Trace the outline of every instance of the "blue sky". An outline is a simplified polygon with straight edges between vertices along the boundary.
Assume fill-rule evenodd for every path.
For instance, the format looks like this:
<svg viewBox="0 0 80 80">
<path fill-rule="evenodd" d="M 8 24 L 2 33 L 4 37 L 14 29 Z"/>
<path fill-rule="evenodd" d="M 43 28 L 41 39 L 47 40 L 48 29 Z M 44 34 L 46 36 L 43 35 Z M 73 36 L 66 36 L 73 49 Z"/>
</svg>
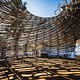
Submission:
<svg viewBox="0 0 80 80">
<path fill-rule="evenodd" d="M 21 0 L 24 1 L 22 2 L 27 1 L 28 5 L 27 3 L 27 7 L 28 11 L 35 15 L 42 17 L 53 17 L 54 15 L 54 11 L 58 8 L 58 4 L 61 4 L 63 0 Z M 67 0 L 69 1 L 71 0 Z"/>
</svg>

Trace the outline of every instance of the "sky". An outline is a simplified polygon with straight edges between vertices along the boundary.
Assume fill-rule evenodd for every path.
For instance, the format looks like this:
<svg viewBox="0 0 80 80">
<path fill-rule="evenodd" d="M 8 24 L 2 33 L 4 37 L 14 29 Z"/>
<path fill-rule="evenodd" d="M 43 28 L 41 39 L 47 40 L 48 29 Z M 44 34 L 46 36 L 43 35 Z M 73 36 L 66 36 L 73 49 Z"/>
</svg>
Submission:
<svg viewBox="0 0 80 80">
<path fill-rule="evenodd" d="M 37 16 L 44 17 L 53 17 L 54 15 L 54 11 L 57 10 L 57 12 L 58 12 L 57 8 L 58 10 L 58 4 L 62 4 L 62 1 L 64 0 L 22 0 L 23 2 L 27 2 L 27 3 L 26 7 L 27 5 L 27 10 L 33 14 Z M 70 0 L 68 0 L 66 1 L 70 2 Z"/>
</svg>

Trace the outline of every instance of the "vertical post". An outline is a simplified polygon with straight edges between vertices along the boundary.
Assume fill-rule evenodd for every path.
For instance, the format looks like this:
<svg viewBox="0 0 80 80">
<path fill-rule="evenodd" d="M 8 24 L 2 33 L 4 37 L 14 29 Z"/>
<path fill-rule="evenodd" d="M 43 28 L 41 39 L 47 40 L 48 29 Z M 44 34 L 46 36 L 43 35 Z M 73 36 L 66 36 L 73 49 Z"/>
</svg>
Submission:
<svg viewBox="0 0 80 80">
<path fill-rule="evenodd" d="M 14 44 L 14 50 L 16 58 L 18 59 L 18 44 Z"/>
<path fill-rule="evenodd" d="M 55 20 L 55 24 L 55 25 L 57 37 L 57 54 L 59 57 L 59 37 L 58 30 L 58 26 L 56 24 L 57 24 Z M 56 17 L 56 19 L 57 19 L 57 18 Z"/>
</svg>

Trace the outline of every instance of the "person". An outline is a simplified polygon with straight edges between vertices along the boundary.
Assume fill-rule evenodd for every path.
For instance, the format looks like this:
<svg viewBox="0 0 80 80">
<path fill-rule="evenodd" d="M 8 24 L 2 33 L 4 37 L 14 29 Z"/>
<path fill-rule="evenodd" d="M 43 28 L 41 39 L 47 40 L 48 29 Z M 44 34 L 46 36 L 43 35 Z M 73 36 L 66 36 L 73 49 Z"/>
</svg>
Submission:
<svg viewBox="0 0 80 80">
<path fill-rule="evenodd" d="M 4 58 L 5 58 L 6 54 L 6 46 L 4 44 L 1 49 L 1 57 Z"/>
<path fill-rule="evenodd" d="M 38 52 L 39 54 L 38 50 L 35 50 L 35 54 L 37 58 L 38 56 Z"/>
</svg>

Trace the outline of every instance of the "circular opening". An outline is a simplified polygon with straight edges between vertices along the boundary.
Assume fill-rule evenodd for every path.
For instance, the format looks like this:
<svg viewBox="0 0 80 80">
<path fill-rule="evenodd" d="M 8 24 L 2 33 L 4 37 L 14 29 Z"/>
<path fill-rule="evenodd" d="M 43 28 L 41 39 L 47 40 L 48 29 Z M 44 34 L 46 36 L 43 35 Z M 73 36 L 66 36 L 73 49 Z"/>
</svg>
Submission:
<svg viewBox="0 0 80 80">
<path fill-rule="evenodd" d="M 33 14 L 40 17 L 53 17 L 59 14 L 60 12 L 59 8 L 61 4 L 62 5 L 66 2 L 70 2 L 70 0 L 22 0 L 23 4 L 25 2 L 27 2 L 27 5 L 26 6 L 28 11 Z"/>
</svg>

